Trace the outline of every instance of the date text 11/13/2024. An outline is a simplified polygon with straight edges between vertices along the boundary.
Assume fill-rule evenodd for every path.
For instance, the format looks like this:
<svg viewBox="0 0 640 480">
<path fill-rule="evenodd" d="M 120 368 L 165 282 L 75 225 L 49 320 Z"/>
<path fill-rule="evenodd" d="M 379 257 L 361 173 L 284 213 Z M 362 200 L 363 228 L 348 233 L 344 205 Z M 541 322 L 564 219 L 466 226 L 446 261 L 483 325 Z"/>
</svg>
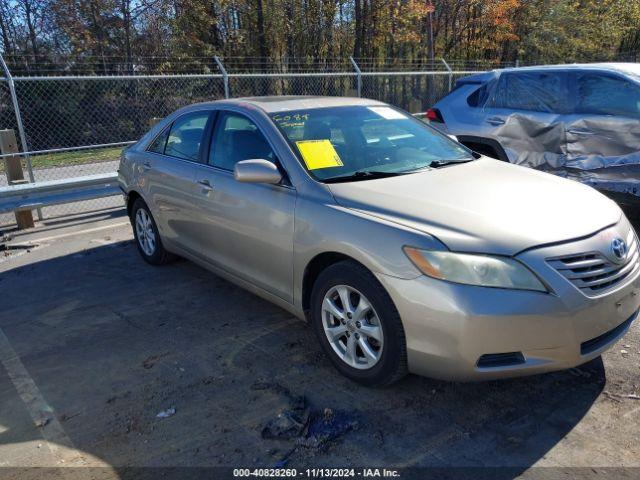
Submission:
<svg viewBox="0 0 640 480">
<path fill-rule="evenodd" d="M 249 477 L 258 478 L 359 478 L 396 478 L 400 477 L 400 473 L 396 470 L 383 468 L 362 468 L 358 469 L 350 468 L 310 468 L 302 470 L 287 468 L 248 469 L 241 468 L 233 470 L 233 478 Z"/>
</svg>

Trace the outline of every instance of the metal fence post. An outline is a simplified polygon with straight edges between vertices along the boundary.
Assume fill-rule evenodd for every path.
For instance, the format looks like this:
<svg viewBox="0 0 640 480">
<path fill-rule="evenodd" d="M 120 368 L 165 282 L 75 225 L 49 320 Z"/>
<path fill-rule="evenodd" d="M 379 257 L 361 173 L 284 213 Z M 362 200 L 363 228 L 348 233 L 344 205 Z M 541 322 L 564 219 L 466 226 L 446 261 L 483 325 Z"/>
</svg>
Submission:
<svg viewBox="0 0 640 480">
<path fill-rule="evenodd" d="M 352 65 L 356 73 L 357 83 L 357 93 L 358 97 L 362 97 L 362 74 L 360 69 L 358 65 L 352 56 L 349 57 L 349 58 Z"/>
<path fill-rule="evenodd" d="M 0 53 L 0 63 L 4 72 L 9 88 L 17 124 L 20 139 L 23 153 L 25 153 L 25 157 L 27 164 L 29 174 L 30 182 L 35 182 L 34 177 L 31 160 L 27 153 L 28 151 L 25 132 L 22 120 L 13 78 L 7 65 L 2 55 Z"/>
<path fill-rule="evenodd" d="M 443 64 L 449 73 L 448 76 L 448 90 L 450 91 L 452 90 L 453 76 L 453 71 L 443 57 L 441 60 Z"/>
<path fill-rule="evenodd" d="M 4 72 L 9 88 L 17 124 L 19 136 L 27 167 L 30 182 L 34 184 L 35 180 L 33 171 L 32 160 L 28 153 L 29 152 L 26 137 L 25 131 L 20 110 L 14 81 L 10 71 L 2 55 L 0 53 L 0 65 Z M 39 207 L 37 210 L 38 219 L 42 221 L 42 212 Z"/>
<path fill-rule="evenodd" d="M 223 78 L 225 97 L 226 99 L 230 98 L 229 83 L 229 77 L 227 72 L 219 57 L 215 55 L 214 59 L 216 63 L 222 74 Z"/>
<path fill-rule="evenodd" d="M 26 183 L 24 176 L 21 162 L 19 156 L 13 157 L 4 157 L 6 179 L 9 186 Z M 0 130 L 0 152 L 4 155 L 10 155 L 18 152 L 16 137 L 13 129 Z M 14 212 L 17 225 L 19 229 L 33 228 L 34 224 L 31 210 L 15 210 Z"/>
</svg>

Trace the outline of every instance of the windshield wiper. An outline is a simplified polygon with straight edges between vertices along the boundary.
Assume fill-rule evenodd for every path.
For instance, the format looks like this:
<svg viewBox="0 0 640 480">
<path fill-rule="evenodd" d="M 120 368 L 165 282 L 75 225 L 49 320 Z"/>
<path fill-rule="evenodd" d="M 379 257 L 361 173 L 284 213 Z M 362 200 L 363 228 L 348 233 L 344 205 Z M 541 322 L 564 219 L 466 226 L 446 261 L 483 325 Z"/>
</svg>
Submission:
<svg viewBox="0 0 640 480">
<path fill-rule="evenodd" d="M 448 165 L 457 164 L 467 163 L 476 159 L 451 159 L 449 160 L 433 160 L 429 163 L 429 167 L 437 168 Z"/>
<path fill-rule="evenodd" d="M 406 174 L 419 173 L 428 170 L 432 168 L 437 168 L 448 165 L 457 164 L 467 163 L 475 159 L 465 159 L 457 160 L 452 159 L 450 160 L 434 160 L 430 161 L 427 165 L 414 169 L 401 171 L 400 173 Z"/>
<path fill-rule="evenodd" d="M 336 183 L 352 181 L 368 180 L 382 178 L 391 177 L 405 174 L 405 172 L 390 172 L 370 170 L 360 170 L 348 175 L 334 177 L 323 180 L 324 183 Z"/>
<path fill-rule="evenodd" d="M 367 180 L 390 177 L 416 173 L 423 171 L 429 168 L 437 168 L 452 164 L 465 163 L 475 160 L 473 159 L 453 159 L 451 160 L 433 160 L 427 165 L 417 169 L 394 172 L 370 170 L 360 170 L 348 175 L 334 177 L 323 180 L 324 183 L 338 183 L 343 182 Z"/>
</svg>

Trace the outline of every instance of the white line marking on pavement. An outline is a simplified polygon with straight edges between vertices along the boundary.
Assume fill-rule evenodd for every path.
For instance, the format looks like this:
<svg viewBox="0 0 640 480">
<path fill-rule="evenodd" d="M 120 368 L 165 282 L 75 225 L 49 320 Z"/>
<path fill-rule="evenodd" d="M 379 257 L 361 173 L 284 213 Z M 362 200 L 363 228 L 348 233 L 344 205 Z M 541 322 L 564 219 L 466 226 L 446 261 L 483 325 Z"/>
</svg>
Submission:
<svg viewBox="0 0 640 480">
<path fill-rule="evenodd" d="M 125 222 L 121 222 L 98 227 L 61 234 L 42 238 L 38 238 L 31 240 L 35 243 L 41 242 L 45 242 L 62 238 L 90 233 L 105 230 L 111 229 L 127 225 L 130 225 L 130 222 L 126 221 Z"/>
<path fill-rule="evenodd" d="M 58 460 L 59 466 L 83 466 L 88 464 L 82 454 L 77 450 L 57 419 L 52 408 L 47 403 L 4 333 L 0 328 L 0 360 L 18 393 L 28 410 L 52 454 Z"/>
</svg>

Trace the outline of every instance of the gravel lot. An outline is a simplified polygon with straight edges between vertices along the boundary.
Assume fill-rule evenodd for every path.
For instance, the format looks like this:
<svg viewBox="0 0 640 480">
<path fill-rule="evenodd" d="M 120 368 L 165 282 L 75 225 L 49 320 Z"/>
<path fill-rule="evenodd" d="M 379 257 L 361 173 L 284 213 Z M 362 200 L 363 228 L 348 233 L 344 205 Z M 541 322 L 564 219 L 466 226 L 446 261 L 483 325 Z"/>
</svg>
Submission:
<svg viewBox="0 0 640 480">
<path fill-rule="evenodd" d="M 640 340 L 640 324 L 634 324 L 626 337 L 600 359 L 573 370 L 522 379 L 470 384 L 448 383 L 412 376 L 387 389 L 366 389 L 341 377 L 322 354 L 310 328 L 287 313 L 184 260 L 157 269 L 139 259 L 126 218 L 116 214 L 55 225 L 15 237 L 8 243 L 17 247 L 0 253 L 0 462 L 0 477 L 41 478 L 42 470 L 6 468 L 68 465 L 103 467 L 94 469 L 66 469 L 100 478 L 137 478 L 158 470 L 131 467 L 273 467 L 280 464 L 301 470 L 310 467 L 500 467 L 461 472 L 491 472 L 490 478 L 563 478 L 580 475 L 592 478 L 637 478 L 640 470 Z M 407 470 L 403 478 L 423 478 L 437 470 Z M 311 425 L 307 433 L 296 431 L 296 420 L 308 418 Z M 223 470 L 187 470 L 206 473 L 210 479 Z M 637 467 L 615 471 L 607 467 Z"/>
</svg>

